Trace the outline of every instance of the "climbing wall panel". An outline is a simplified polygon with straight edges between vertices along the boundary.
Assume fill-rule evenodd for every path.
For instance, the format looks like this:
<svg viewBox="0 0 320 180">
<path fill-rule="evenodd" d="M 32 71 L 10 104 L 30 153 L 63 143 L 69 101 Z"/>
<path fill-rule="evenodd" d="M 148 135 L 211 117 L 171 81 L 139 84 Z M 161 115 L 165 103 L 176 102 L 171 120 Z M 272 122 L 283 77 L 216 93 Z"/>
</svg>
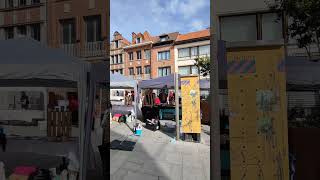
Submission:
<svg viewBox="0 0 320 180">
<path fill-rule="evenodd" d="M 181 78 L 181 86 L 182 108 L 182 132 L 185 133 L 201 133 L 201 129 L 200 110 L 200 93 L 199 76 L 184 76 L 182 77 Z"/>
<path fill-rule="evenodd" d="M 269 47 L 249 48 L 238 48 L 228 49 L 227 53 L 228 69 L 228 91 L 230 114 L 230 136 L 231 180 L 287 180 L 289 176 L 288 173 L 288 154 L 287 123 L 286 86 L 284 68 L 284 49 L 279 46 Z"/>
</svg>

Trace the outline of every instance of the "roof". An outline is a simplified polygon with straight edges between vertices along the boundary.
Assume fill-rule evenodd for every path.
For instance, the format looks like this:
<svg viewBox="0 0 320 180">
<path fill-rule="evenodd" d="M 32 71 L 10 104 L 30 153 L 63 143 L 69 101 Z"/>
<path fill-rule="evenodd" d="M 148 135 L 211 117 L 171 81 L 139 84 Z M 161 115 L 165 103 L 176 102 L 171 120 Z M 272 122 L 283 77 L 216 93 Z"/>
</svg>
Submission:
<svg viewBox="0 0 320 180">
<path fill-rule="evenodd" d="M 203 30 L 194 32 L 192 32 L 184 34 L 179 34 L 176 40 L 176 42 L 186 41 L 193 40 L 202 39 L 206 38 L 209 39 L 210 37 L 210 30 L 208 29 Z"/>
<path fill-rule="evenodd" d="M 163 43 L 167 42 L 174 41 L 176 40 L 179 34 L 179 32 L 173 32 L 169 33 L 163 34 L 156 36 L 153 37 L 153 42 L 156 44 Z M 166 36 L 164 35 L 168 35 L 169 39 L 167 41 L 161 42 L 160 39 L 161 36 Z"/>
</svg>

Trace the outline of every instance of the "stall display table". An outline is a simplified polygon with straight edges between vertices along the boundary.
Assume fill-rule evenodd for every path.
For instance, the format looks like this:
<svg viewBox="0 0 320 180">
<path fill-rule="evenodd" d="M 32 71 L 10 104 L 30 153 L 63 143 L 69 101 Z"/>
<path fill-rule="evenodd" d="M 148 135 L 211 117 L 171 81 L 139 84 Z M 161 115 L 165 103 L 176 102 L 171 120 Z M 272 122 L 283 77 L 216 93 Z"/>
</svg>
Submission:
<svg viewBox="0 0 320 180">
<path fill-rule="evenodd" d="M 161 106 L 157 107 L 159 108 L 159 119 L 162 120 L 166 119 L 167 120 L 171 119 L 175 119 L 175 107 L 173 106 Z M 182 109 L 180 105 L 179 110 L 179 117 L 181 120 L 182 116 Z"/>
</svg>

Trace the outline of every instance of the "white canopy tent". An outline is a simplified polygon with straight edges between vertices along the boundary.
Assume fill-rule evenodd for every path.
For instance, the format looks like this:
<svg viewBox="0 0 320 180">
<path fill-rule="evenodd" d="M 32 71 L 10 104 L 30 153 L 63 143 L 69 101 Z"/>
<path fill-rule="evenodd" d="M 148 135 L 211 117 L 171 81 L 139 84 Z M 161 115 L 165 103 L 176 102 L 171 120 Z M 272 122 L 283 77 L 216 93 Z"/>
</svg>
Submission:
<svg viewBox="0 0 320 180">
<path fill-rule="evenodd" d="M 61 49 L 52 49 L 42 46 L 39 42 L 29 39 L 14 39 L 12 40 L 4 40 L 0 41 L 0 85 L 5 87 L 7 83 L 11 87 L 29 86 L 29 83 L 36 87 L 50 86 L 53 84 L 62 87 L 69 84 L 72 82 L 77 84 L 79 103 L 79 113 L 80 135 L 79 142 L 80 176 L 80 180 L 85 179 L 86 173 L 86 169 L 87 155 L 89 151 L 87 144 L 90 144 L 90 129 L 92 121 L 91 120 L 93 108 L 93 102 L 95 95 L 95 90 L 97 83 L 107 82 L 108 73 L 105 68 L 108 65 L 104 63 L 95 64 L 91 64 L 74 57 L 67 56 Z"/>
<path fill-rule="evenodd" d="M 138 83 L 137 81 L 133 79 L 122 75 L 118 73 L 112 74 L 111 72 L 110 74 L 110 88 L 113 89 L 123 89 L 130 88 L 134 89 L 134 95 L 135 93 L 134 99 L 134 103 L 135 101 L 134 108 L 135 114 L 136 116 L 139 111 L 138 108 L 138 86 L 137 88 Z"/>
</svg>

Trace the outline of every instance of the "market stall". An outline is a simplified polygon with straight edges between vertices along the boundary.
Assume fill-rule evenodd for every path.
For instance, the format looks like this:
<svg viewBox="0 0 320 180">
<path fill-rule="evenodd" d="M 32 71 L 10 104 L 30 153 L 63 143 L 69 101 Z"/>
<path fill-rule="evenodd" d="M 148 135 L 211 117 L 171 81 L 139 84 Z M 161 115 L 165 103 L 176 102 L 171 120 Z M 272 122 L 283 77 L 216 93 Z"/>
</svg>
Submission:
<svg viewBox="0 0 320 180">
<path fill-rule="evenodd" d="M 122 90 L 125 92 L 126 91 L 133 92 L 133 94 L 137 94 L 137 81 L 131 78 L 127 77 L 124 76 L 118 73 L 112 74 L 111 72 L 110 74 L 110 87 L 111 91 L 115 89 L 119 91 Z M 132 103 L 133 107 L 133 113 L 134 111 L 133 115 L 131 111 L 132 110 L 129 106 L 129 108 L 125 108 L 124 106 L 119 106 L 119 109 L 117 106 L 113 106 L 113 111 L 115 112 L 117 111 L 118 113 L 116 114 L 127 115 L 132 116 L 132 117 L 136 116 L 138 109 L 137 96 L 134 96 L 133 99 L 134 103 Z M 123 93 L 124 99 L 125 97 L 125 93 Z"/>
<path fill-rule="evenodd" d="M 86 165 L 88 153 L 91 146 L 87 146 L 90 142 L 90 130 L 93 105 L 93 101 L 95 94 L 96 83 L 106 82 L 107 75 L 105 70 L 106 64 L 90 64 L 74 57 L 70 57 L 64 54 L 62 50 L 43 47 L 39 42 L 29 39 L 15 39 L 13 40 L 0 41 L 0 86 L 5 88 L 10 87 L 14 88 L 31 87 L 39 88 L 48 87 L 68 87 L 73 84 L 76 84 L 77 91 L 79 102 L 79 112 L 78 110 L 80 131 L 79 138 L 79 146 L 73 150 L 80 164 L 76 171 L 78 171 L 80 180 L 85 179 L 87 166 Z M 60 156 L 68 156 L 68 152 L 59 153 Z M 32 115 L 31 119 L 36 117 L 36 113 Z M 43 108 L 43 113 L 47 111 Z M 8 114 L 14 114 L 12 111 Z M 25 106 L 25 101 L 23 101 Z"/>
<path fill-rule="evenodd" d="M 139 83 L 138 88 L 138 92 L 141 93 L 143 101 L 142 106 L 142 114 L 144 117 L 144 119 L 149 118 L 147 114 L 154 114 L 151 112 L 157 112 L 156 116 L 159 116 L 159 119 L 174 119 L 175 115 L 174 90 L 174 74 L 170 74 L 172 75 L 157 78 L 149 80 L 144 80 Z M 199 79 L 200 86 L 200 90 L 207 91 L 210 89 L 210 79 Z M 157 97 L 157 93 L 161 103 L 155 104 L 155 100 Z M 181 107 L 181 98 L 179 105 L 180 108 L 179 115 L 182 116 Z M 178 85 L 179 83 L 179 88 L 181 87 L 181 83 L 179 79 Z M 180 80 L 180 74 L 179 77 Z"/>
</svg>

